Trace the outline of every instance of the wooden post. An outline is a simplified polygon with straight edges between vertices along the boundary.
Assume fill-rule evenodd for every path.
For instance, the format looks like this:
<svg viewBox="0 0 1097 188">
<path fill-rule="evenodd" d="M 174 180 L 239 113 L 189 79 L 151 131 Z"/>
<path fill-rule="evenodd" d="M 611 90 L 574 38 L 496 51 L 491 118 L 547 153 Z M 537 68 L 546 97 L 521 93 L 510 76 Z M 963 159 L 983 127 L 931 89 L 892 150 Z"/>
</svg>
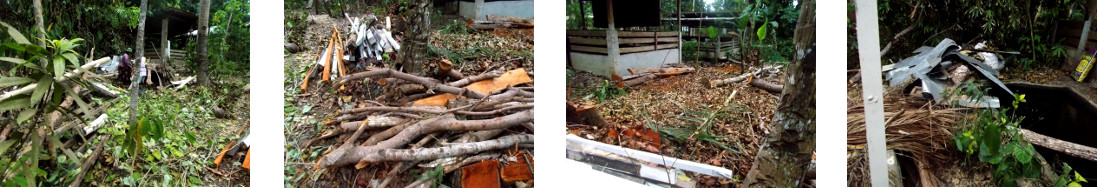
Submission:
<svg viewBox="0 0 1097 188">
<path fill-rule="evenodd" d="M 860 64 L 862 73 L 863 97 L 865 109 L 865 118 L 870 177 L 872 186 L 888 186 L 888 177 L 885 133 L 884 128 L 884 118 L 883 97 L 880 59 L 880 54 L 877 5 L 875 0 L 856 0 L 857 38 L 860 57 Z"/>
<path fill-rule="evenodd" d="M 613 0 L 606 0 L 607 14 L 607 26 L 606 30 L 607 34 L 606 36 L 607 48 L 607 59 L 611 66 L 610 70 L 612 70 L 611 75 L 616 75 L 616 64 L 620 54 L 618 34 L 615 25 L 613 7 Z"/>
<path fill-rule="evenodd" d="M 160 56 L 161 62 L 167 65 L 166 61 L 170 60 L 170 55 L 169 57 L 168 53 L 170 49 L 170 45 L 168 44 L 168 40 L 169 20 L 168 18 L 163 18 L 161 23 L 161 40 L 160 44 L 162 48 L 161 50 L 161 54 Z"/>
</svg>

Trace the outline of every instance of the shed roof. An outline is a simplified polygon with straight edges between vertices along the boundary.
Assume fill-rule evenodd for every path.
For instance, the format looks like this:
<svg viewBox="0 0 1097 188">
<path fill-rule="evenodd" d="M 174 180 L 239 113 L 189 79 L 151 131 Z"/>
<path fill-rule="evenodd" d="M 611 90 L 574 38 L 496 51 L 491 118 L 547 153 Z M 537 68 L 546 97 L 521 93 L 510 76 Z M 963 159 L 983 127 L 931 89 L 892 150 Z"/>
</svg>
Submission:
<svg viewBox="0 0 1097 188">
<path fill-rule="evenodd" d="M 175 8 L 168 8 L 155 13 L 148 18 L 145 29 L 148 37 L 159 37 L 161 31 L 162 23 L 165 18 L 168 19 L 169 23 L 168 36 L 174 36 L 181 35 L 191 31 L 197 29 L 198 16 L 196 14 Z"/>
</svg>

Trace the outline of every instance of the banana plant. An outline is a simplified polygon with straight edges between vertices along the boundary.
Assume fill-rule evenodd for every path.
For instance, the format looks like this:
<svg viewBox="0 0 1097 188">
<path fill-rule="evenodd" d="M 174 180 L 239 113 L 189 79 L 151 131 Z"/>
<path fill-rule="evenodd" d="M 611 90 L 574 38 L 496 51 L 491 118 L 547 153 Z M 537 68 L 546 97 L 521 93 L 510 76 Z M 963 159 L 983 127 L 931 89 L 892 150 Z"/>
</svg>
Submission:
<svg viewBox="0 0 1097 188">
<path fill-rule="evenodd" d="M 44 127 L 40 124 L 42 119 L 32 117 L 45 117 L 42 115 L 58 111 L 70 117 L 76 117 L 75 112 L 59 107 L 65 96 L 69 96 L 76 102 L 79 110 L 86 113 L 89 105 L 72 89 L 75 84 L 87 85 L 78 77 L 66 78 L 65 73 L 79 68 L 82 59 L 74 50 L 84 40 L 79 38 L 54 40 L 43 38 L 36 38 L 45 45 L 38 45 L 34 44 L 15 28 L 4 22 L 0 22 L 3 28 L 14 43 L 3 43 L 4 47 L 14 50 L 16 55 L 21 55 L 27 58 L 15 57 L 0 57 L 0 63 L 10 63 L 16 66 L 8 72 L 11 77 L 0 77 L 0 87 L 5 88 L 15 87 L 20 88 L 29 88 L 33 87 L 33 91 L 21 92 L 12 91 L 4 93 L 0 100 L 0 113 L 16 114 L 15 121 L 19 126 L 20 130 L 27 130 L 28 134 L 25 138 L 29 138 L 29 151 L 11 163 L 4 163 L 0 169 L 11 169 L 19 175 L 3 182 L 4 186 L 38 186 L 35 181 L 37 177 L 46 175 L 44 171 L 38 169 L 39 154 L 55 150 L 60 146 L 57 135 L 52 134 L 53 127 Z M 0 144 L 0 156 L 11 149 L 18 139 L 11 139 Z M 51 148 L 43 148 L 43 142 L 50 142 Z"/>
</svg>

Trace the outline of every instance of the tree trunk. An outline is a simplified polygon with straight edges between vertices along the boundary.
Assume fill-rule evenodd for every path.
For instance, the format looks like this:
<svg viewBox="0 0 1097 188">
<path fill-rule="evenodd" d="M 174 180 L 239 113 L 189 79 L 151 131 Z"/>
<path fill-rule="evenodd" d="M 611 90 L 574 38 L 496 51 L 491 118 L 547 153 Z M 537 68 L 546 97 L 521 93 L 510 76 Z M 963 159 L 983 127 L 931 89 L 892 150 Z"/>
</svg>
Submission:
<svg viewBox="0 0 1097 188">
<path fill-rule="evenodd" d="M 134 71 L 131 71 L 131 82 L 129 87 L 130 93 L 130 101 L 129 124 L 134 126 L 136 123 L 137 104 L 138 100 L 137 96 L 138 92 L 139 76 L 140 73 L 139 68 L 141 59 L 144 58 L 144 48 L 145 28 L 147 8 L 147 0 L 141 0 L 138 30 L 136 44 L 135 63 L 133 63 Z"/>
<path fill-rule="evenodd" d="M 35 11 L 35 20 L 36 24 L 35 28 L 38 38 L 45 38 L 44 20 L 42 10 L 42 5 L 41 0 L 34 0 L 33 5 L 35 8 L 34 13 Z M 44 47 L 46 46 L 45 42 L 41 40 L 37 40 L 39 45 L 40 46 Z M 46 64 L 48 60 L 44 59 L 40 59 L 41 64 Z"/>
<path fill-rule="evenodd" d="M 410 24 L 406 28 L 404 33 L 406 37 L 406 50 L 402 52 L 402 66 L 405 72 L 419 76 L 424 76 L 423 63 L 427 58 L 427 50 L 430 43 L 429 32 L 430 34 L 430 12 L 432 8 L 430 0 L 419 0 L 415 5 L 408 20 Z"/>
<path fill-rule="evenodd" d="M 815 148 L 815 57 L 814 52 L 815 38 L 815 0 L 807 0 L 800 4 L 801 8 L 793 43 L 798 55 L 793 55 L 794 63 L 788 67 L 788 74 L 785 88 L 781 94 L 781 98 L 778 110 L 771 125 L 773 131 L 767 134 L 752 167 L 743 183 L 743 187 L 798 187 L 809 168 Z"/>
<path fill-rule="evenodd" d="M 208 45 L 208 39 L 209 17 L 210 0 L 202 0 L 200 3 L 200 8 L 198 24 L 198 50 L 199 72 L 198 77 L 199 85 L 206 86 L 210 83 L 209 76 Z"/>
</svg>

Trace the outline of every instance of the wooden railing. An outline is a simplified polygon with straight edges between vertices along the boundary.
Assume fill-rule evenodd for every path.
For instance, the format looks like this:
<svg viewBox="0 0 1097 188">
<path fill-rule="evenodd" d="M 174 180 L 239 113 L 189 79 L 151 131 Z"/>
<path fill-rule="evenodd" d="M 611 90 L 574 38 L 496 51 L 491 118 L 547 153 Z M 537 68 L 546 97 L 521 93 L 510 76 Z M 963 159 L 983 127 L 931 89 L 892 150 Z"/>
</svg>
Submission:
<svg viewBox="0 0 1097 188">
<path fill-rule="evenodd" d="M 651 51 L 678 47 L 678 40 L 676 32 L 652 32 L 630 31 L 618 31 L 618 43 L 620 47 L 620 53 L 622 54 Z M 606 48 L 607 43 L 605 30 L 568 30 L 567 33 L 568 44 L 572 52 L 607 54 L 608 50 Z"/>
</svg>

